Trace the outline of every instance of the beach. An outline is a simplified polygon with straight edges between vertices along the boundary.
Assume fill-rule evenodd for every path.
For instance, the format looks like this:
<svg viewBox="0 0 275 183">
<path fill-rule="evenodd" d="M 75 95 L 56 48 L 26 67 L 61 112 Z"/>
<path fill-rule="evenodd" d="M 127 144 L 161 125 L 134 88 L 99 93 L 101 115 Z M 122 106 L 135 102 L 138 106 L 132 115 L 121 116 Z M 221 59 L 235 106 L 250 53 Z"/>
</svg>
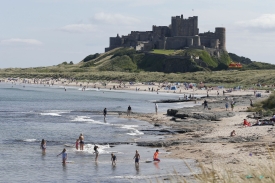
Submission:
<svg viewBox="0 0 275 183">
<path fill-rule="evenodd" d="M 202 163 L 207 168 L 211 169 L 213 167 L 221 172 L 229 170 L 236 174 L 247 174 L 260 163 L 265 163 L 270 161 L 269 149 L 273 148 L 273 126 L 263 126 L 243 127 L 243 119 L 248 119 L 249 122 L 255 123 L 257 119 L 246 118 L 253 113 L 245 112 L 250 103 L 250 99 L 256 102 L 267 98 L 269 94 L 262 91 L 257 91 L 261 93 L 261 97 L 255 97 L 254 90 L 235 90 L 229 93 L 223 95 L 222 91 L 228 89 L 215 89 L 208 91 L 209 96 L 195 101 L 183 102 L 180 99 L 186 95 L 207 96 L 207 91 L 195 88 L 186 90 L 181 84 L 176 90 L 167 90 L 162 87 L 158 87 L 159 85 L 137 83 L 131 84 L 121 84 L 121 82 L 108 82 L 110 83 L 98 82 L 91 83 L 85 82 L 69 82 L 66 79 L 37 81 L 26 79 L 22 79 L 16 82 L 6 79 L 2 79 L 2 82 L 24 87 L 24 84 L 33 85 L 41 85 L 45 87 L 57 86 L 61 89 L 73 87 L 77 87 L 81 90 L 102 90 L 103 92 L 107 90 L 139 92 L 148 94 L 149 92 L 155 95 L 170 93 L 169 97 L 165 97 L 167 101 L 170 96 L 174 100 L 179 98 L 179 104 L 175 103 L 175 107 L 171 112 L 179 109 L 178 116 L 171 115 L 167 115 L 169 112 L 161 110 L 161 103 L 159 103 L 159 109 L 158 114 L 154 113 L 154 107 L 152 104 L 152 109 L 145 113 L 134 110 L 130 117 L 126 116 L 126 110 L 120 108 L 120 115 L 114 111 L 112 115 L 117 115 L 121 118 L 127 119 L 131 118 L 136 120 L 149 122 L 152 126 L 145 128 L 150 131 L 140 131 L 143 133 L 156 133 L 154 130 L 158 132 L 158 140 L 153 139 L 148 142 L 138 138 L 136 141 L 139 146 L 143 146 L 157 148 L 161 148 L 165 151 L 160 153 L 160 158 L 168 158 L 184 160 L 188 159 L 197 161 L 197 163 Z M 236 104 L 233 111 L 225 109 L 226 97 L 228 101 L 235 100 Z M 204 100 L 208 100 L 208 108 L 204 109 L 202 105 Z M 183 117 L 192 114 L 199 114 L 196 118 L 190 117 Z M 230 132 L 236 130 L 236 136 L 231 137 Z M 88 120 L 85 117 L 79 118 L 75 120 Z M 181 103 L 185 103 L 185 108 L 180 108 Z M 213 119 L 214 114 L 215 120 L 208 120 Z M 150 102 L 158 102 L 158 100 Z M 219 95 L 216 94 L 219 90 Z M 189 104 L 191 106 L 186 108 Z"/>
</svg>

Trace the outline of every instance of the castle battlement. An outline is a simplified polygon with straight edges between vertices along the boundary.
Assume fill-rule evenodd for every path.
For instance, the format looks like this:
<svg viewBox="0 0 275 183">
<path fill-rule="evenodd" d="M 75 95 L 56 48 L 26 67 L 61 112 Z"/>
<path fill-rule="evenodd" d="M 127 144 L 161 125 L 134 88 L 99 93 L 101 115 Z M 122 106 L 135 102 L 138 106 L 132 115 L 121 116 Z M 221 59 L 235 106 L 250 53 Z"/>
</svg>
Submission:
<svg viewBox="0 0 275 183">
<path fill-rule="evenodd" d="M 126 36 L 122 36 L 120 37 L 117 33 L 117 37 L 110 37 L 110 43 L 109 47 L 105 49 L 106 52 L 112 49 L 119 47 L 133 47 L 138 50 L 142 50 L 147 51 L 154 49 L 183 49 L 187 47 L 194 47 L 203 49 L 206 48 L 210 48 L 226 50 L 226 29 L 223 27 L 216 27 L 214 32 L 209 32 L 199 33 L 198 22 L 198 16 L 189 17 L 186 19 L 183 18 L 183 15 L 179 16 L 175 16 L 171 17 L 171 26 L 160 26 L 152 25 L 152 31 L 131 31 L 131 33 Z"/>
</svg>

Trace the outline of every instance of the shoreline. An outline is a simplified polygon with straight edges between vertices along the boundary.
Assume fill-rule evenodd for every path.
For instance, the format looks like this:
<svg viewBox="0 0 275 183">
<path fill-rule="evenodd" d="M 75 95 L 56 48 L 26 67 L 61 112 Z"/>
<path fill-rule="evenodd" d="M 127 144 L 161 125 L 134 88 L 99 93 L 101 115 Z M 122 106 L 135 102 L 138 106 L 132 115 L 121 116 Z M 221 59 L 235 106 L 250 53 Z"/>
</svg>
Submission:
<svg viewBox="0 0 275 183">
<path fill-rule="evenodd" d="M 222 89 L 217 90 L 213 90 L 209 92 L 210 97 L 206 99 L 211 107 L 211 110 L 204 110 L 201 105 L 187 108 L 193 110 L 197 113 L 208 113 L 210 112 L 219 114 L 225 111 L 224 102 L 223 98 L 228 97 L 230 101 L 233 98 L 238 101 L 236 106 L 233 111 L 234 115 L 227 117 L 223 117 L 216 121 L 206 120 L 201 120 L 190 118 L 182 119 L 178 117 L 168 116 L 164 113 L 158 113 L 158 115 L 150 113 L 142 114 L 138 113 L 134 113 L 131 118 L 149 122 L 148 123 L 166 126 L 170 128 L 179 130 L 184 129 L 189 129 L 192 131 L 166 135 L 162 135 L 163 139 L 162 144 L 166 151 L 171 153 L 165 155 L 164 157 L 175 159 L 193 159 L 203 164 L 207 168 L 212 169 L 212 164 L 216 167 L 222 167 L 217 169 L 222 173 L 228 168 L 235 174 L 248 174 L 250 169 L 254 169 L 260 163 L 265 163 L 269 162 L 271 157 L 268 153 L 268 148 L 275 148 L 275 144 L 272 140 L 274 137 L 272 133 L 274 132 L 273 126 L 242 127 L 243 119 L 252 114 L 248 112 L 244 112 L 249 105 L 249 97 L 255 101 L 260 100 L 270 95 L 261 91 L 263 97 L 259 98 L 255 98 L 254 94 L 254 90 L 240 90 L 225 94 L 224 96 L 216 95 L 217 91 L 222 91 Z M 117 88 L 116 91 L 130 90 L 135 91 L 137 87 L 143 88 L 136 92 L 142 92 L 152 85 L 135 84 L 121 88 Z M 206 90 L 182 90 L 179 89 L 174 92 L 179 95 L 192 94 L 192 92 L 197 94 L 206 95 Z M 66 85 L 56 83 L 55 86 L 65 87 L 67 86 L 80 87 L 73 84 Z M 230 132 L 236 129 L 236 136 L 230 138 Z M 108 83 L 105 88 L 114 86 L 115 83 Z M 162 93 L 166 93 L 169 91 L 163 90 L 157 90 Z M 99 84 L 99 82 L 94 83 L 89 83 L 88 88 L 93 84 Z M 127 118 L 124 113 L 118 117 Z M 257 120 L 248 119 L 248 121 L 253 123 Z M 197 101 L 200 105 L 204 99 Z M 120 86 L 117 82 L 115 86 Z M 172 90 L 168 93 L 174 93 Z M 160 144 L 152 144 L 157 146 Z"/>
</svg>

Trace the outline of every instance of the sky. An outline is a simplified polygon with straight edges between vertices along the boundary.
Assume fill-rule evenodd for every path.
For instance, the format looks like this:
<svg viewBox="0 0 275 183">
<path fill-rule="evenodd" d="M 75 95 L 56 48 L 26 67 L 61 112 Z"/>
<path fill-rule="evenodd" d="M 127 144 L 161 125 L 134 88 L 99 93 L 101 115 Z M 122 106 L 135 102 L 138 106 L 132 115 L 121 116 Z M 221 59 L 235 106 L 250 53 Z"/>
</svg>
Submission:
<svg viewBox="0 0 275 183">
<path fill-rule="evenodd" d="M 183 14 L 184 18 L 192 16 L 198 16 L 198 24 L 200 33 L 209 31 L 214 32 L 216 27 L 226 27 L 226 33 L 227 51 L 238 55 L 247 57 L 254 61 L 260 61 L 275 64 L 275 57 L 274 53 L 275 49 L 275 0 L 137 0 L 133 1 L 127 0 L 0 0 L 0 68 L 20 67 L 22 68 L 31 67 L 50 66 L 59 64 L 65 61 L 69 62 L 78 63 L 88 55 L 96 53 L 103 53 L 105 48 L 109 46 L 109 37 L 115 37 L 117 34 L 122 35 L 126 35 L 132 31 L 152 31 L 152 25 L 163 26 L 168 26 L 171 22 L 171 17 Z"/>
</svg>

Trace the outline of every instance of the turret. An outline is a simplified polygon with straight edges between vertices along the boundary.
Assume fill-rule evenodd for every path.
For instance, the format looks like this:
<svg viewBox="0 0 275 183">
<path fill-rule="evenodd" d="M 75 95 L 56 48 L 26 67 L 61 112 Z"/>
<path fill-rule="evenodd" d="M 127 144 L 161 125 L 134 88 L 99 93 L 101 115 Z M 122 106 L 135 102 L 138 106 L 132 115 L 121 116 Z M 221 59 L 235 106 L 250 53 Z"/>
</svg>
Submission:
<svg viewBox="0 0 275 183">
<path fill-rule="evenodd" d="M 216 27 L 215 29 L 215 33 L 217 40 L 218 38 L 220 43 L 219 45 L 219 49 L 227 50 L 226 49 L 226 29 L 223 27 Z"/>
</svg>

